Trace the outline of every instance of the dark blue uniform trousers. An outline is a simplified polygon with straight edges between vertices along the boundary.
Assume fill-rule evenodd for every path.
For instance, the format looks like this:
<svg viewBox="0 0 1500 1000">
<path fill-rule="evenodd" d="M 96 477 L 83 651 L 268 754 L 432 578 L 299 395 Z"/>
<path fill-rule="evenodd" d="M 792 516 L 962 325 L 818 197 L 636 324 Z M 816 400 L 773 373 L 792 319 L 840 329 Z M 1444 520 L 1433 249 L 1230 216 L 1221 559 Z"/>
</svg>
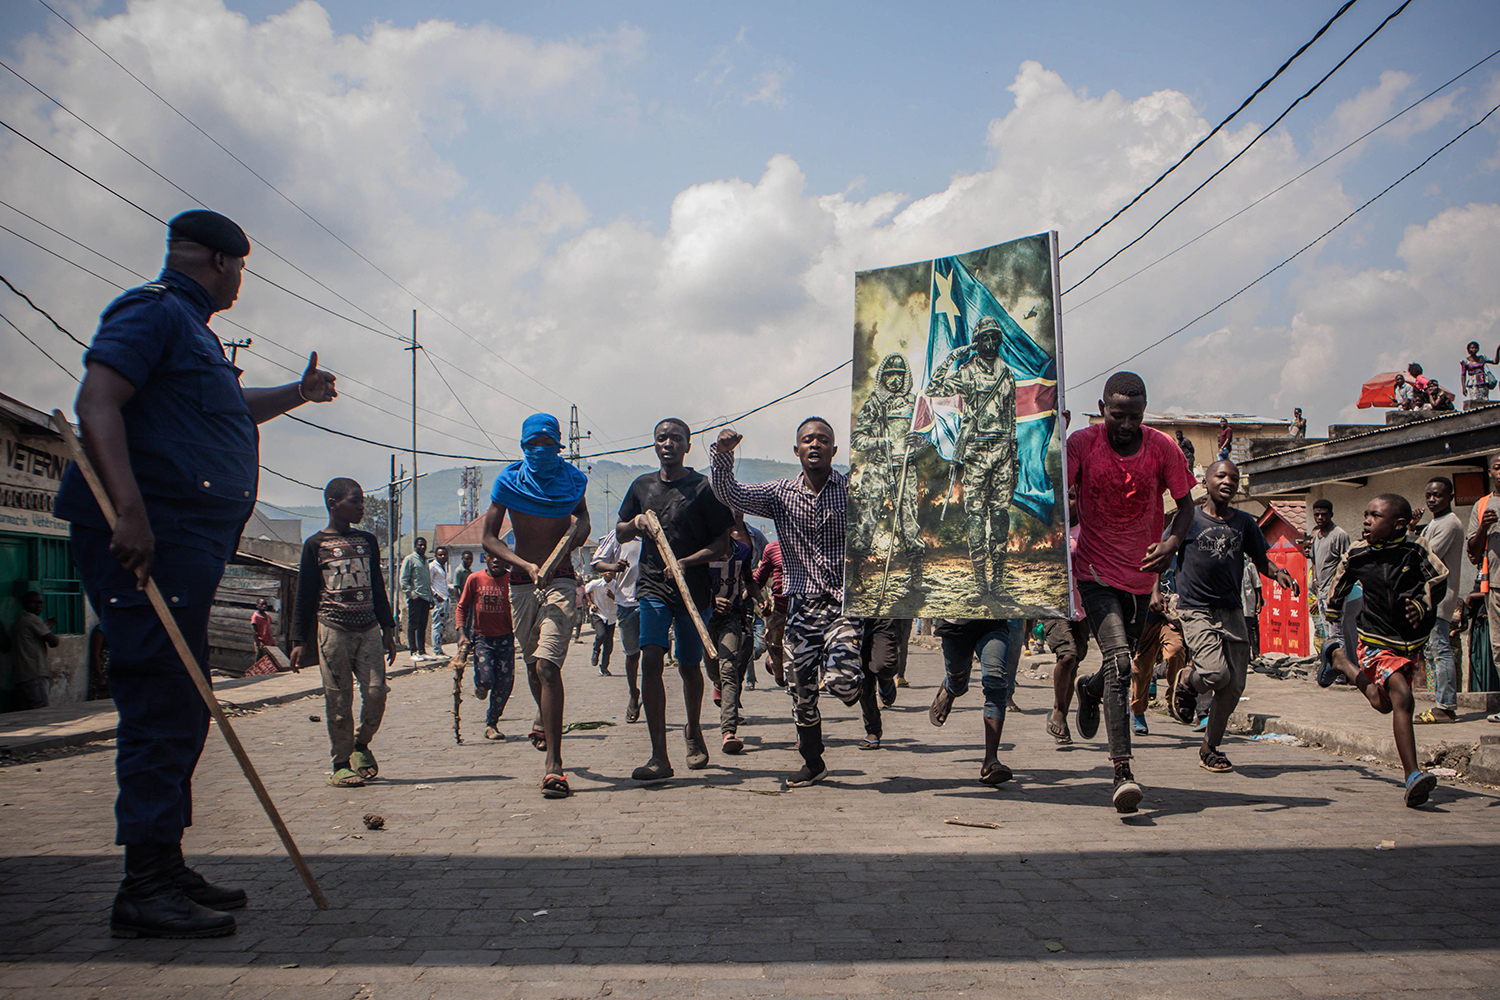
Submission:
<svg viewBox="0 0 1500 1000">
<path fill-rule="evenodd" d="M 144 592 L 136 589 L 135 578 L 109 553 L 110 533 L 74 524 L 71 532 L 73 556 L 89 599 L 98 614 L 110 651 L 109 684 L 119 715 L 116 768 L 119 791 L 116 803 L 117 845 L 178 844 L 192 820 L 191 779 L 205 743 L 211 715 Z M 153 574 L 191 650 L 206 669 L 208 654 L 208 622 L 214 596 L 226 563 L 209 552 L 157 540 Z"/>
</svg>

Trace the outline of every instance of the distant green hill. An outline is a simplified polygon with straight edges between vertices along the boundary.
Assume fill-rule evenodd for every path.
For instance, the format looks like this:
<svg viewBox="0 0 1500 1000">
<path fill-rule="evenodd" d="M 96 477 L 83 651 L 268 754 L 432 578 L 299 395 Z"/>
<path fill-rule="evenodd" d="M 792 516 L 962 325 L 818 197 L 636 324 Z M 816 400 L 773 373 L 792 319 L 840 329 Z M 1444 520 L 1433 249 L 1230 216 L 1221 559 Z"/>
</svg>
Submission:
<svg viewBox="0 0 1500 1000">
<path fill-rule="evenodd" d="M 657 470 L 655 465 L 626 465 L 610 460 L 592 462 L 587 497 L 596 537 L 612 523 L 625 493 L 636 477 Z M 449 468 L 423 475 L 419 483 L 419 507 L 420 531 L 430 531 L 435 524 L 454 524 L 459 520 L 461 468 Z M 740 458 L 737 470 L 742 481 L 750 484 L 797 476 L 801 468 L 793 463 L 760 459 Z M 302 535 L 309 534 L 325 520 L 326 514 L 322 507 L 313 505 L 285 508 L 304 517 Z M 488 507 L 488 489 L 503 465 L 480 465 L 480 476 L 483 488 L 479 506 L 481 512 Z M 403 535 L 410 530 L 410 489 L 403 498 L 407 506 L 403 519 Z M 384 497 L 387 490 L 384 484 L 365 483 L 365 488 L 371 495 Z M 288 515 L 279 510 L 262 506 L 261 511 L 269 518 L 284 518 Z M 758 518 L 751 520 L 774 538 L 774 531 L 768 523 Z M 693 467 L 706 474 L 706 455 Z M 693 457 L 699 456 L 695 447 Z"/>
</svg>

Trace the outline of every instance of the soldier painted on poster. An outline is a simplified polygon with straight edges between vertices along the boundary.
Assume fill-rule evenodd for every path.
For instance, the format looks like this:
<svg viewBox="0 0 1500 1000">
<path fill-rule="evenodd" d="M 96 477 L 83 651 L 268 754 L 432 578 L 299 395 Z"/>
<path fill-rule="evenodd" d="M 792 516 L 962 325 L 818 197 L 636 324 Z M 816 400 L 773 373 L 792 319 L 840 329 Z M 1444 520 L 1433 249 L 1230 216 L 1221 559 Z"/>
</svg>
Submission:
<svg viewBox="0 0 1500 1000">
<path fill-rule="evenodd" d="M 1060 344 L 1055 288 L 1055 234 L 1042 234 L 955 257 L 865 272 L 857 275 L 851 470 L 846 608 L 851 615 L 894 617 L 1047 617 L 1068 615 L 1069 593 L 1058 383 Z"/>
</svg>

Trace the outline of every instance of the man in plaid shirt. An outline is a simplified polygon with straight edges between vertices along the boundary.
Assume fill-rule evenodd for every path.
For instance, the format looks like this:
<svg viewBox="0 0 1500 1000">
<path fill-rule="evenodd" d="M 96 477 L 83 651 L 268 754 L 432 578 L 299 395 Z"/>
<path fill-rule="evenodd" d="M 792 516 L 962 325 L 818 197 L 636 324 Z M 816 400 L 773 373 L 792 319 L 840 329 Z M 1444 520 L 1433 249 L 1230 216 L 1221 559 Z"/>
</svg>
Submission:
<svg viewBox="0 0 1500 1000">
<path fill-rule="evenodd" d="M 752 485 L 738 483 L 733 472 L 734 450 L 743 437 L 729 427 L 722 430 L 712 452 L 710 481 L 714 494 L 728 507 L 774 520 L 781 545 L 788 609 L 786 640 L 792 655 L 793 715 L 804 765 L 786 780 L 787 787 L 805 787 L 827 777 L 818 701 L 820 674 L 828 691 L 850 707 L 859 701 L 862 671 L 859 625 L 842 614 L 848 487 L 847 476 L 831 468 L 837 449 L 832 425 L 820 417 L 809 417 L 798 426 L 795 450 L 804 470 L 799 478 Z"/>
</svg>

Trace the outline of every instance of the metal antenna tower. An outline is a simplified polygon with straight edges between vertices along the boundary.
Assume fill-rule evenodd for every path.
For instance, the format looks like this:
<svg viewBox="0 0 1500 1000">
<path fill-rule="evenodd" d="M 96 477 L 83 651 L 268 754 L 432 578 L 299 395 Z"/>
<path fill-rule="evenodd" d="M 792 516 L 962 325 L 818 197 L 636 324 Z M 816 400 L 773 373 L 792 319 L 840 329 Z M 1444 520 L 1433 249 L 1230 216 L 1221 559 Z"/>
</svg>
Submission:
<svg viewBox="0 0 1500 1000">
<path fill-rule="evenodd" d="M 459 519 L 461 524 L 468 524 L 479 516 L 479 497 L 481 485 L 479 466 L 467 466 L 461 470 L 461 487 L 458 492 L 460 499 L 460 508 Z"/>
<path fill-rule="evenodd" d="M 581 463 L 582 458 L 579 445 L 581 441 L 591 438 L 591 431 L 580 432 L 578 409 L 576 405 L 571 405 L 570 420 L 568 460 L 576 466 Z"/>
</svg>

